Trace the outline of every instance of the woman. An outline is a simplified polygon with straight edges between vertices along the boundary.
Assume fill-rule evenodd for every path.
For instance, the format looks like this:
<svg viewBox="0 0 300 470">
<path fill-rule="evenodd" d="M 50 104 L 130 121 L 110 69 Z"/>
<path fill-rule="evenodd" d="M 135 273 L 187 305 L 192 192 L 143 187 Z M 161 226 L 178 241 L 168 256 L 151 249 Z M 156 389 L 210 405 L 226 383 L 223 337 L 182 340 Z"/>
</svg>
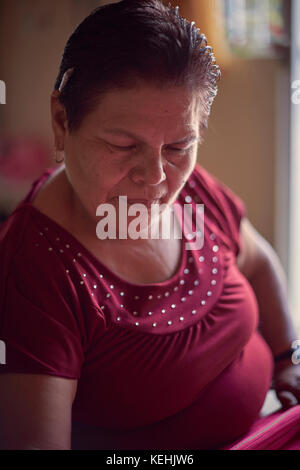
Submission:
<svg viewBox="0 0 300 470">
<path fill-rule="evenodd" d="M 51 100 L 51 109 L 57 161 L 63 164 L 55 170 L 48 170 L 1 229 L 1 322 L 0 337 L 6 344 L 6 364 L 1 366 L 0 408 L 2 449 L 215 449 L 249 445 L 248 434 L 262 428 L 259 413 L 272 379 L 274 355 L 277 359 L 274 374 L 274 386 L 284 407 L 299 403 L 299 367 L 292 364 L 290 348 L 296 337 L 289 315 L 281 267 L 274 252 L 247 220 L 243 202 L 197 163 L 197 145 L 201 142 L 217 87 L 220 72 L 205 38 L 194 25 L 181 18 L 177 9 L 171 9 L 156 0 L 124 0 L 95 10 L 75 31 L 67 43 Z M 127 196 L 130 208 L 137 202 L 143 202 L 148 216 L 151 203 L 162 210 L 151 219 L 142 218 L 148 228 L 161 221 L 168 207 L 175 210 L 174 227 L 182 231 L 182 237 L 121 237 L 120 218 L 115 227 L 116 237 L 99 238 L 99 217 L 104 204 L 120 210 L 120 196 Z M 196 216 L 199 204 L 204 204 L 204 230 L 198 230 L 199 245 L 191 247 L 179 209 L 188 203 Z M 299 405 L 280 413 L 280 430 L 288 428 L 288 445 L 299 445 L 293 420 L 300 416 Z M 272 423 L 272 442 L 279 426 Z M 128 213 L 127 228 L 134 221 Z"/>
</svg>

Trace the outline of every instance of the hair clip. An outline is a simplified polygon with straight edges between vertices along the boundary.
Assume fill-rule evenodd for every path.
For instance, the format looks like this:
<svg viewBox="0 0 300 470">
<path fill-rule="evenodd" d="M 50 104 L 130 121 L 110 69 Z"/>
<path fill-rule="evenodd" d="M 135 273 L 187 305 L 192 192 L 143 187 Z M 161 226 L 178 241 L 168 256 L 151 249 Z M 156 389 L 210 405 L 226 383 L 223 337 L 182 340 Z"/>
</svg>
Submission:
<svg viewBox="0 0 300 470">
<path fill-rule="evenodd" d="M 74 66 L 73 68 L 69 68 L 64 74 L 59 88 L 59 92 L 62 92 L 73 73 L 74 71 Z"/>
</svg>

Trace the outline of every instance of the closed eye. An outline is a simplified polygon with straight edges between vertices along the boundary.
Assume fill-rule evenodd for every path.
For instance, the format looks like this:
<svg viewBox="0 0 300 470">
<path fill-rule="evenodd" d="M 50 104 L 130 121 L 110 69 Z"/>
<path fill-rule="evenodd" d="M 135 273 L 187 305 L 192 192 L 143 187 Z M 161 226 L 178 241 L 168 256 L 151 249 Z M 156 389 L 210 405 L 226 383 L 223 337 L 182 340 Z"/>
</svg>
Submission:
<svg viewBox="0 0 300 470">
<path fill-rule="evenodd" d="M 188 149 L 182 148 L 178 148 L 170 147 L 169 149 L 170 151 L 179 152 L 184 152 Z"/>
<path fill-rule="evenodd" d="M 137 147 L 135 145 L 125 146 L 120 146 L 112 144 L 108 144 L 112 149 L 118 151 L 122 152 L 126 152 L 132 150 L 133 150 Z"/>
<path fill-rule="evenodd" d="M 191 146 L 183 148 L 175 147 L 167 147 L 167 151 L 170 151 L 171 152 L 180 154 L 185 153 L 189 150 Z"/>
</svg>

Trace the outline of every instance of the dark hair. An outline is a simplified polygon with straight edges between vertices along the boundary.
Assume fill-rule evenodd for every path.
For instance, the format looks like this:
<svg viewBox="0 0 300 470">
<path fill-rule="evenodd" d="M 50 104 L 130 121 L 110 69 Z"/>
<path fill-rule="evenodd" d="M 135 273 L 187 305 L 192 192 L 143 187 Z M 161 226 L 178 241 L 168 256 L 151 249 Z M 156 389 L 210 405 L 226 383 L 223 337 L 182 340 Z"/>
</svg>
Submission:
<svg viewBox="0 0 300 470">
<path fill-rule="evenodd" d="M 217 93 L 217 85 L 220 75 L 220 68 L 216 65 L 212 50 L 207 44 L 206 38 L 195 25 L 180 16 L 178 10 L 165 5 L 158 0 L 123 0 L 117 3 L 108 4 L 94 10 L 75 30 L 67 42 L 63 55 L 59 73 L 55 83 L 55 90 L 59 89 L 64 75 L 67 70 L 74 67 L 74 72 L 61 91 L 59 98 L 66 110 L 69 130 L 73 132 L 79 128 L 84 116 L 91 112 L 100 94 L 112 88 L 129 87 L 137 83 L 138 78 L 162 87 L 172 85 L 177 86 L 186 85 L 201 92 L 204 109 L 202 127 L 206 127 L 211 105 Z"/>
</svg>

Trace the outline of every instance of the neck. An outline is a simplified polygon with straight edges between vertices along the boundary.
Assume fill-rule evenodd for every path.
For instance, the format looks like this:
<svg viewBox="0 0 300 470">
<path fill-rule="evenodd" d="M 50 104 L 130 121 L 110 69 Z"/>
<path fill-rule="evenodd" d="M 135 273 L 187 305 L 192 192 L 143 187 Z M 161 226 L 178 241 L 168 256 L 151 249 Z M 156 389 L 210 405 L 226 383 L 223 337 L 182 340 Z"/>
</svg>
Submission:
<svg viewBox="0 0 300 470">
<path fill-rule="evenodd" d="M 162 214 L 159 215 L 159 219 L 155 223 L 153 220 L 152 224 L 157 224 L 159 228 L 158 233 L 159 233 L 158 238 L 151 238 L 151 231 L 150 224 L 146 230 L 147 238 L 143 238 L 133 239 L 128 236 L 124 239 L 120 239 L 118 236 L 118 228 L 116 232 L 117 239 L 108 238 L 103 240 L 98 238 L 96 234 L 96 228 L 99 221 L 96 217 L 92 217 L 90 213 L 85 208 L 71 185 L 65 172 L 64 173 L 64 178 L 66 179 L 67 189 L 68 206 L 70 209 L 70 224 L 72 228 L 72 232 L 78 236 L 82 237 L 95 247 L 99 248 L 100 244 L 102 249 L 112 248 L 116 249 L 126 247 L 126 249 L 131 248 L 149 247 L 155 245 L 163 240 L 168 240 L 162 238 Z M 175 214 L 174 219 L 175 227 L 171 222 L 170 237 L 171 239 L 180 238 L 178 235 L 181 230 L 179 222 Z M 170 218 L 167 218 L 167 224 L 170 223 Z M 118 210 L 116 215 L 118 218 Z"/>
</svg>

